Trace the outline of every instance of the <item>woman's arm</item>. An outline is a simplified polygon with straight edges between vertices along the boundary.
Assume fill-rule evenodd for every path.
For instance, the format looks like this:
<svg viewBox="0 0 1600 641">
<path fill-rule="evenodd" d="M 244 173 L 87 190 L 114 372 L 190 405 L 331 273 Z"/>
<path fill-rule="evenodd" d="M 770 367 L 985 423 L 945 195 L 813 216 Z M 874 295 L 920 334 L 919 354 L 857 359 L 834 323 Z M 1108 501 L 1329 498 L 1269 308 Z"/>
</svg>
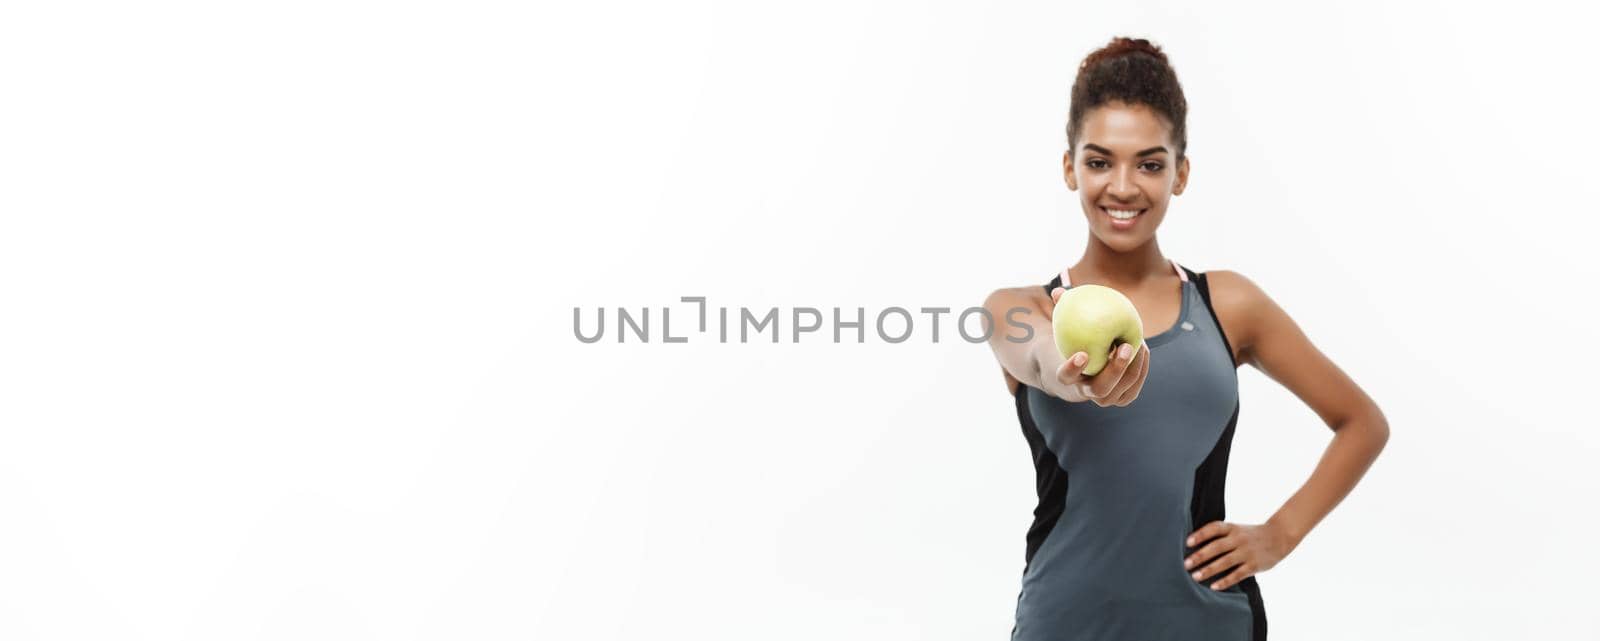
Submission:
<svg viewBox="0 0 1600 641">
<path fill-rule="evenodd" d="M 1263 533 L 1239 532 L 1242 539 L 1256 538 L 1263 547 L 1272 548 L 1256 564 L 1265 565 L 1242 574 L 1235 572 L 1218 584 L 1222 590 L 1254 572 L 1268 569 L 1301 542 L 1314 527 L 1352 490 L 1385 446 L 1389 436 L 1388 422 L 1376 404 L 1357 384 L 1316 348 L 1291 318 L 1264 292 L 1246 277 L 1230 271 L 1210 271 L 1207 276 L 1215 311 L 1227 332 L 1240 364 L 1248 363 L 1295 394 L 1315 412 L 1335 434 L 1307 482 L 1268 520 Z M 1198 543 L 1218 536 L 1227 537 L 1240 527 L 1218 522 L 1202 526 L 1191 539 Z M 1214 555 L 1203 549 L 1190 558 L 1198 565 Z M 1226 552 L 1227 544 L 1215 547 Z"/>
<path fill-rule="evenodd" d="M 1050 301 L 1041 291 L 1036 292 L 1028 288 L 1006 288 L 993 291 L 983 303 L 992 320 L 988 342 L 1003 370 L 1010 379 L 1043 390 L 1050 395 L 1060 397 L 1062 392 L 1053 384 L 1054 374 L 1065 361 L 1055 347 L 1049 312 L 1044 306 Z"/>
</svg>

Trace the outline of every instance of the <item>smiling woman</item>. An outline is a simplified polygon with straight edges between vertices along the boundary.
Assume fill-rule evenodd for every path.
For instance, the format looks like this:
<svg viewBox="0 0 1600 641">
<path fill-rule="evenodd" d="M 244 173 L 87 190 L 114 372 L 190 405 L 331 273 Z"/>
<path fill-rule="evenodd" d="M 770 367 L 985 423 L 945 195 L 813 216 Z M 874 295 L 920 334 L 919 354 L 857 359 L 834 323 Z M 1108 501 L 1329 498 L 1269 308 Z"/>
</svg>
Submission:
<svg viewBox="0 0 1600 641">
<path fill-rule="evenodd" d="M 1127 252 L 1149 241 L 1164 216 L 1171 196 L 1180 195 L 1186 186 L 1189 171 L 1186 122 L 1187 104 L 1182 88 L 1164 53 L 1147 41 L 1120 38 L 1085 58 L 1073 87 L 1067 129 L 1069 147 L 1063 162 L 1067 185 L 1081 194 L 1091 228 L 1104 233 L 1098 235 L 1111 249 Z"/>
<path fill-rule="evenodd" d="M 1263 598 L 1254 575 L 1276 566 L 1351 489 L 1383 448 L 1389 429 L 1377 406 L 1309 341 L 1292 320 L 1251 281 L 1231 271 L 1193 272 L 1162 254 L 1155 236 L 1174 196 L 1182 194 L 1189 177 L 1184 93 L 1165 54 L 1149 41 L 1119 38 L 1084 59 L 1074 84 L 1063 165 L 1067 187 L 1078 193 L 1089 232 L 1084 256 L 1044 284 L 996 290 L 985 303 L 993 316 L 1018 307 L 1033 310 L 1034 340 L 1021 344 L 991 338 L 1035 465 L 1039 503 L 1026 538 L 1025 563 L 1012 634 L 1013 640 L 1183 639 L 1209 641 L 1265 641 L 1267 628 Z M 1303 487 L 1264 524 L 1225 522 L 1224 489 L 1230 448 L 1240 409 L 1236 368 L 1245 362 L 1255 366 L 1305 401 L 1336 433 L 1323 460 Z M 1141 349 L 1117 348 L 1108 365 L 1091 377 L 1084 374 L 1088 353 L 1061 354 L 1054 343 L 1050 312 L 1065 289 L 1092 282 L 1125 293 L 1137 309 L 1145 338 Z"/>
</svg>

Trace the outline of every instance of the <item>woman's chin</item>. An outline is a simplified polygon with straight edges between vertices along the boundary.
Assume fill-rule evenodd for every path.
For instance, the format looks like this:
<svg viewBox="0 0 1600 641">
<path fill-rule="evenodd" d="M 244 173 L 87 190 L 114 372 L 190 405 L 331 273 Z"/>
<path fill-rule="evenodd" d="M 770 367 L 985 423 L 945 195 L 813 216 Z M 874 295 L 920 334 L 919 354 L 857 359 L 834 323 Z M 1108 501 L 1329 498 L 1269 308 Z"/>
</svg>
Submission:
<svg viewBox="0 0 1600 641">
<path fill-rule="evenodd" d="M 1118 252 L 1125 252 L 1134 250 L 1146 244 L 1151 238 L 1147 235 L 1130 235 L 1125 232 L 1095 229 L 1092 234 L 1104 245 Z"/>
<path fill-rule="evenodd" d="M 1128 253 L 1134 251 L 1145 243 L 1130 244 L 1130 243 L 1123 242 L 1121 243 L 1108 243 L 1108 246 L 1114 251 L 1118 253 Z"/>
</svg>

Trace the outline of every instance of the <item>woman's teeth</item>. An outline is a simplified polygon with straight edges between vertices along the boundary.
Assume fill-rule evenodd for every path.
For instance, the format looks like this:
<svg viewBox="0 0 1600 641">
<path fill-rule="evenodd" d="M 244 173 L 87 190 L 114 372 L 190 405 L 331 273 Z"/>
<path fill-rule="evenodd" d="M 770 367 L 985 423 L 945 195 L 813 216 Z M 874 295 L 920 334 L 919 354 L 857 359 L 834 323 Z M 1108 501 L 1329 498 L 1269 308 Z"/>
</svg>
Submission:
<svg viewBox="0 0 1600 641">
<path fill-rule="evenodd" d="M 1120 220 L 1126 220 L 1131 219 L 1140 214 L 1144 210 L 1119 210 L 1104 208 L 1101 209 L 1109 215 Z"/>
</svg>

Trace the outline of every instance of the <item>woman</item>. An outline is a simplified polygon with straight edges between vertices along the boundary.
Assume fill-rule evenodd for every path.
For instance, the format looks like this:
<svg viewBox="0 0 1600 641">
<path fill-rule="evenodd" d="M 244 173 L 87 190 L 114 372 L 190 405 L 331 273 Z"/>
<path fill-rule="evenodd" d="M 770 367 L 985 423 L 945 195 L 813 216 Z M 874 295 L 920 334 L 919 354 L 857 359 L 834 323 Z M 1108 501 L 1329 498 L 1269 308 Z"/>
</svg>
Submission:
<svg viewBox="0 0 1600 641">
<path fill-rule="evenodd" d="M 1084 255 L 1047 284 L 996 290 L 984 304 L 992 315 L 1012 322 L 990 336 L 1036 466 L 1039 504 L 1026 538 L 1025 566 L 1012 636 L 1016 640 L 1158 639 L 1264 641 L 1267 619 L 1255 575 L 1278 565 L 1355 485 L 1387 442 L 1387 420 L 1372 400 L 1309 341 L 1289 316 L 1249 279 L 1232 271 L 1193 272 L 1164 256 L 1155 237 L 1173 196 L 1183 193 L 1191 169 L 1186 150 L 1186 100 L 1164 53 L 1146 40 L 1117 38 L 1082 61 L 1072 91 L 1064 169 L 1067 187 L 1079 194 L 1090 233 Z M 1306 483 L 1263 524 L 1224 521 L 1224 486 L 1229 448 L 1239 412 L 1236 367 L 1249 363 L 1297 395 L 1335 431 L 1326 453 Z M 1064 359 L 1054 344 L 1050 312 L 1064 289 L 1084 282 L 1110 286 L 1131 298 L 1144 324 L 1145 342 L 1140 348 L 1118 347 L 1102 372 L 1084 377 L 1087 353 Z"/>
</svg>

